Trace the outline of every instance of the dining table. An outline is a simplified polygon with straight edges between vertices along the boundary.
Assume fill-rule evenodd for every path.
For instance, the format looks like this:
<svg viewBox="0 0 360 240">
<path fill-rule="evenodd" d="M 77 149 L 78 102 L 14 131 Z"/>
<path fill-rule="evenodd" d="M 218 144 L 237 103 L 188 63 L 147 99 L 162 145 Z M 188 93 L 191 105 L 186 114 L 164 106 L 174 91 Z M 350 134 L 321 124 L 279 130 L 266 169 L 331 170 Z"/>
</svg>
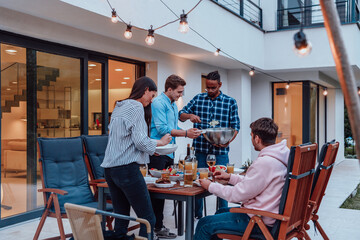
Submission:
<svg viewBox="0 0 360 240">
<path fill-rule="evenodd" d="M 176 200 L 178 201 L 178 235 L 181 236 L 184 234 L 184 218 L 183 203 L 186 202 L 185 229 L 185 240 L 192 240 L 194 235 L 194 214 L 195 200 L 206 197 L 212 194 L 208 192 L 208 191 L 201 187 L 194 184 L 193 187 L 184 187 L 179 185 L 178 183 L 171 187 L 163 188 L 156 187 L 152 182 L 147 185 L 151 198 L 161 199 Z M 98 208 L 104 211 L 106 202 L 106 197 L 110 192 L 108 186 L 106 182 L 98 184 Z M 102 225 L 103 229 L 105 225 L 103 220 Z"/>
</svg>

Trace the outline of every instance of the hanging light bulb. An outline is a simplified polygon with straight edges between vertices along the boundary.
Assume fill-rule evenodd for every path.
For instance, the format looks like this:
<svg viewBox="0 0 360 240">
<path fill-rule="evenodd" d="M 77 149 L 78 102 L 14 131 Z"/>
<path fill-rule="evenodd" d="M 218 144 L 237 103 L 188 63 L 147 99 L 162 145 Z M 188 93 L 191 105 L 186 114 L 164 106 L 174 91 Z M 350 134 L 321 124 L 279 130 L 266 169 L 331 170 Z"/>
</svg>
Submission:
<svg viewBox="0 0 360 240">
<path fill-rule="evenodd" d="M 218 56 L 221 50 L 218 48 L 214 53 L 215 56 Z"/>
<path fill-rule="evenodd" d="M 289 89 L 290 85 L 290 81 L 288 81 L 287 85 L 284 87 L 287 89 Z"/>
<path fill-rule="evenodd" d="M 295 53 L 299 56 L 305 56 L 311 53 L 312 47 L 311 43 L 308 40 L 307 42 L 306 36 L 301 29 L 299 32 L 297 32 L 294 36 L 294 49 Z"/>
<path fill-rule="evenodd" d="M 360 87 L 358 87 L 358 94 L 360 97 Z"/>
<path fill-rule="evenodd" d="M 253 66 L 249 72 L 249 75 L 252 76 L 254 76 L 255 72 L 255 70 Z"/>
<path fill-rule="evenodd" d="M 326 96 L 328 95 L 328 92 L 326 86 L 323 91 L 323 95 Z"/>
<path fill-rule="evenodd" d="M 124 37 L 127 39 L 131 39 L 132 37 L 132 29 L 131 31 L 132 26 L 129 24 L 128 23 L 126 31 L 124 33 Z"/>
<path fill-rule="evenodd" d="M 151 24 L 151 27 L 148 31 L 148 34 L 145 40 L 146 44 L 150 46 L 154 44 L 155 40 L 154 35 L 154 30 L 152 28 L 153 27 Z"/>
<path fill-rule="evenodd" d="M 179 29 L 178 27 L 179 32 L 183 33 L 187 33 L 189 29 L 189 26 L 187 20 L 187 13 L 186 15 L 183 9 L 183 14 L 180 15 L 180 20 Z"/>
<path fill-rule="evenodd" d="M 117 16 L 117 14 L 114 7 L 112 10 L 112 15 L 111 20 L 113 23 L 117 23 L 118 21 Z"/>
</svg>

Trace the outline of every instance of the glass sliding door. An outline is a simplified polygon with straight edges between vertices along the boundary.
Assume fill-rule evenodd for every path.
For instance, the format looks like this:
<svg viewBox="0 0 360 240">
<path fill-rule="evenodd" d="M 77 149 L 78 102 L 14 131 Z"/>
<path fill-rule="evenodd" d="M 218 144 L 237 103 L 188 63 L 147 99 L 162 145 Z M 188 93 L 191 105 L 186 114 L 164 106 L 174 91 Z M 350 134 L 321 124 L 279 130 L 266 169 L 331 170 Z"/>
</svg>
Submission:
<svg viewBox="0 0 360 240">
<path fill-rule="evenodd" d="M 115 101 L 124 99 L 129 97 L 132 87 L 135 81 L 136 75 L 136 70 L 137 66 L 135 64 L 131 64 L 113 60 L 109 60 L 109 112 L 111 113 L 114 107 Z"/>
<path fill-rule="evenodd" d="M 288 85 L 285 83 L 273 83 L 273 115 L 274 121 L 278 124 L 279 128 L 277 142 L 286 139 L 289 147 L 307 142 L 311 142 L 320 144 L 324 143 L 324 137 L 326 133 L 323 126 L 326 125 L 326 110 L 324 104 L 324 97 L 319 95 L 319 85 L 313 83 L 309 81 L 304 81 L 302 82 L 293 82 Z"/>
<path fill-rule="evenodd" d="M 88 64 L 88 115 L 89 113 L 88 120 L 88 124 L 89 128 L 88 135 L 102 135 L 102 84 L 103 78 L 102 74 L 103 68 L 103 64 L 98 62 L 93 61 L 89 61 Z"/>
<path fill-rule="evenodd" d="M 27 209 L 27 200 L 28 182 L 26 177 L 28 169 L 27 158 L 27 102 L 26 93 L 27 89 L 26 62 L 26 48 L 19 47 L 12 45 L 0 44 L 1 52 L 1 183 L 1 206 L 0 210 L 2 219 L 15 215 L 23 213 L 33 209 Z"/>
<path fill-rule="evenodd" d="M 273 99 L 274 105 L 273 109 L 274 113 L 274 121 L 278 124 L 279 128 L 278 137 L 277 141 L 282 141 L 280 140 L 286 139 L 289 147 L 295 145 L 302 144 L 303 142 L 302 136 L 303 136 L 302 106 L 302 97 L 303 87 L 301 83 L 290 84 L 289 88 L 286 88 L 287 83 L 274 83 Z"/>
<path fill-rule="evenodd" d="M 37 52 L 37 137 L 71 137 L 80 136 L 80 117 L 81 109 L 80 100 L 81 96 L 80 91 L 80 59 L 68 57 L 42 52 Z"/>
</svg>

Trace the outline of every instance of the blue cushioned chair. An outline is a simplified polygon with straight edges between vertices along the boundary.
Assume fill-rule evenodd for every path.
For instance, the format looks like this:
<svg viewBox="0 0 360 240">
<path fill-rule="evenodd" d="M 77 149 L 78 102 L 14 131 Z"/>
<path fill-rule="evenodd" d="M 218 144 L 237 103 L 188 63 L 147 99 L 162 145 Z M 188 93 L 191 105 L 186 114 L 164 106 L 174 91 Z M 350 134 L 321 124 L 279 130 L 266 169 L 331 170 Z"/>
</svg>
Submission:
<svg viewBox="0 0 360 240">
<path fill-rule="evenodd" d="M 230 239 L 240 239 L 244 240 L 249 239 L 291 239 L 295 237 L 299 239 L 310 239 L 303 226 L 307 223 L 306 215 L 311 189 L 311 184 L 314 177 L 317 148 L 317 144 L 309 144 L 309 143 L 294 147 L 291 147 L 288 163 L 287 174 L 279 206 L 279 214 L 254 209 L 240 208 L 234 208 L 230 209 L 230 212 L 239 213 L 254 214 L 249 223 L 244 233 L 226 230 L 220 230 L 215 233 L 219 238 Z M 271 217 L 277 220 L 272 228 L 266 226 L 263 222 L 261 216 Z M 257 225 L 261 231 L 261 233 L 252 233 L 252 229 Z"/>
<path fill-rule="evenodd" d="M 82 135 L 83 143 L 84 141 L 85 153 L 85 159 L 90 177 L 92 183 L 93 182 L 104 182 L 105 180 L 104 173 L 104 169 L 100 166 L 102 163 L 105 155 L 105 151 L 107 146 L 108 140 L 108 135 L 96 135 L 90 136 L 86 135 Z M 96 185 L 92 185 L 95 187 L 93 191 L 97 192 Z"/>
<path fill-rule="evenodd" d="M 108 135 L 81 135 L 84 143 L 85 155 L 85 160 L 90 177 L 90 184 L 93 188 L 96 199 L 98 194 L 98 189 L 97 184 L 106 181 L 104 175 L 104 169 L 100 166 L 102 163 L 105 155 L 105 151 L 107 146 L 108 140 Z M 109 230 L 112 230 L 112 224 L 113 218 L 109 217 L 107 220 Z M 140 227 L 140 225 L 136 225 L 128 228 L 128 231 L 131 231 L 135 229 Z M 109 195 L 106 203 L 112 203 Z"/>
<path fill-rule="evenodd" d="M 45 208 L 35 234 L 34 239 L 38 239 L 40 233 L 45 221 L 48 216 L 57 218 L 58 225 L 60 233 L 60 239 L 65 239 L 72 234 L 65 235 L 62 222 L 62 218 L 67 218 L 64 206 L 65 203 L 72 203 L 89 207 L 97 208 L 98 205 L 90 188 L 88 178 L 88 173 L 85 165 L 83 145 L 81 137 L 76 137 L 72 138 L 38 138 L 38 147 L 42 185 L 42 189 L 37 190 L 43 193 Z M 112 206 L 107 206 L 107 210 L 112 210 Z"/>
</svg>

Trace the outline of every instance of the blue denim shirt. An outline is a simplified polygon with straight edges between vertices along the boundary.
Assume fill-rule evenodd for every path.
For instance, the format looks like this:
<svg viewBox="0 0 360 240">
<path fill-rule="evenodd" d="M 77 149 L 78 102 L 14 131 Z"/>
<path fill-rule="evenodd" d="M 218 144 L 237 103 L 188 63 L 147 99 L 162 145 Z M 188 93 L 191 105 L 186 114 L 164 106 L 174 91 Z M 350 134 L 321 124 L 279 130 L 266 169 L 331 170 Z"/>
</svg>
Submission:
<svg viewBox="0 0 360 240">
<path fill-rule="evenodd" d="M 166 93 L 162 93 L 154 99 L 151 106 L 152 110 L 152 116 L 150 134 L 150 138 L 158 140 L 167 133 L 171 134 L 171 130 L 175 129 L 179 129 L 178 126 L 178 110 L 177 106 L 174 101 L 172 104 L 169 97 L 164 94 Z M 175 138 L 174 136 L 170 143 L 175 143 Z M 174 154 L 169 154 L 168 157 L 174 158 Z"/>
</svg>

